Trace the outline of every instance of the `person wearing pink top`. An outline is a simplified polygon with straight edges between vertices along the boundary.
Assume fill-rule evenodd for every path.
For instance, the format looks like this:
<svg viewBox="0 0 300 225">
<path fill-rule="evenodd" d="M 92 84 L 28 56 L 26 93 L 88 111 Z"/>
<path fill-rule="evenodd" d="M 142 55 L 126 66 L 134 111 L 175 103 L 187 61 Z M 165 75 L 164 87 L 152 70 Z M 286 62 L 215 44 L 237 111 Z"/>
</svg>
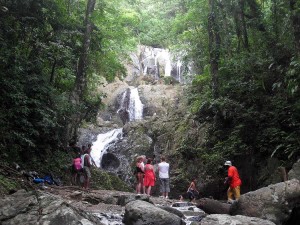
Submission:
<svg viewBox="0 0 300 225">
<path fill-rule="evenodd" d="M 72 178 L 72 184 L 74 184 L 74 186 L 77 182 L 77 179 L 78 175 L 82 168 L 81 166 L 81 162 L 80 153 L 79 156 L 75 157 L 73 160 L 73 164 L 72 173 L 73 171 Z"/>
</svg>

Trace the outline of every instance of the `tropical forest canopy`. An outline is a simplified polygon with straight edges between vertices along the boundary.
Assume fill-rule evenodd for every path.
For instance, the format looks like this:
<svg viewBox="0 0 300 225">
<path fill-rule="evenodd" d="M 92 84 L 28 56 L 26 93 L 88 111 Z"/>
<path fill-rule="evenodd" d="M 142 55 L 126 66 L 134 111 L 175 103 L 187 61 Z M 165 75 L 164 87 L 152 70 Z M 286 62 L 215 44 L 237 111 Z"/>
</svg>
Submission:
<svg viewBox="0 0 300 225">
<path fill-rule="evenodd" d="M 43 158 L 47 153 L 57 151 L 76 139 L 76 131 L 82 121 L 93 121 L 98 109 L 103 105 L 101 100 L 104 96 L 96 90 L 104 79 L 110 83 L 117 77 L 121 80 L 127 75 L 123 63 L 139 44 L 170 49 L 184 53 L 184 61 L 192 63 L 196 73 L 192 78 L 187 95 L 192 116 L 198 122 L 211 124 L 206 145 L 199 148 L 193 144 L 193 137 L 183 140 L 180 149 L 183 158 L 192 155 L 206 163 L 210 168 L 214 168 L 225 158 L 252 156 L 267 158 L 275 157 L 288 167 L 299 157 L 300 109 L 299 87 L 300 79 L 300 2 L 296 0 L 167 0 L 40 0 L 17 1 L 13 0 L 0 0 L 0 69 L 1 73 L 0 116 L 0 152 L 3 159 L 18 161 L 23 161 L 32 156 Z"/>
</svg>

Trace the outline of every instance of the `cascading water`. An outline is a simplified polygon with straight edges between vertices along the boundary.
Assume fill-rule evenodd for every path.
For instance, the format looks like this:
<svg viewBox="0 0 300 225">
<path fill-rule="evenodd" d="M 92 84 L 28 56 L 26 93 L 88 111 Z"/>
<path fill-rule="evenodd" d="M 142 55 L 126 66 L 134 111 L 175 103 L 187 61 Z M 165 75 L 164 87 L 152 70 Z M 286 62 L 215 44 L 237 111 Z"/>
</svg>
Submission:
<svg viewBox="0 0 300 225">
<path fill-rule="evenodd" d="M 129 110 L 129 121 L 139 120 L 143 118 L 143 105 L 139 97 L 138 90 L 137 88 L 134 88 L 130 90 L 130 98 L 128 110 Z"/>
<path fill-rule="evenodd" d="M 182 62 L 179 60 L 178 59 L 176 66 L 177 64 L 177 72 L 178 80 L 181 84 L 181 72 Z"/>
<path fill-rule="evenodd" d="M 120 106 L 118 110 L 116 111 L 121 115 L 129 116 L 127 117 L 129 118 L 124 118 L 123 122 L 125 123 L 129 120 L 130 121 L 139 120 L 143 118 L 143 105 L 139 97 L 138 90 L 137 88 L 131 88 L 133 89 L 129 89 L 123 93 Z M 122 133 L 122 128 L 118 128 L 120 129 L 115 129 L 103 134 L 98 134 L 97 139 L 93 144 L 91 155 L 95 162 L 97 167 L 101 167 L 101 163 L 103 155 L 105 154 L 108 148 Z M 129 100 L 125 100 L 129 97 Z"/>
<path fill-rule="evenodd" d="M 138 89 L 136 88 L 130 88 L 132 89 L 127 89 L 122 95 L 122 97 L 119 108 L 117 111 L 123 123 L 124 124 L 125 124 L 130 121 L 139 120 L 143 118 L 143 105 L 139 97 Z"/>
<path fill-rule="evenodd" d="M 103 134 L 98 134 L 97 139 L 94 143 L 93 141 L 93 146 L 91 152 L 91 156 L 94 160 L 97 167 L 101 167 L 101 162 L 103 154 L 104 154 L 112 142 L 114 142 L 121 134 L 122 136 L 122 128 L 118 128 L 120 129 L 115 129 Z"/>
</svg>

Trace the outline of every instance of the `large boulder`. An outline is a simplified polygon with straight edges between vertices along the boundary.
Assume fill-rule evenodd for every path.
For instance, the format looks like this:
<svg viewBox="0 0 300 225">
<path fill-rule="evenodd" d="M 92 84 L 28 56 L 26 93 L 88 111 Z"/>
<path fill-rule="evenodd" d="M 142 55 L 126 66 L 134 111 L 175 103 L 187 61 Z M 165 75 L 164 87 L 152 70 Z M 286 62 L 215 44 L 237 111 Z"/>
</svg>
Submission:
<svg viewBox="0 0 300 225">
<path fill-rule="evenodd" d="M 274 223 L 270 221 L 252 217 L 242 216 L 241 215 L 233 216 L 228 215 L 224 214 L 214 214 L 210 215 L 201 220 L 200 225 L 245 225 L 275 225 Z"/>
<path fill-rule="evenodd" d="M 205 212 L 209 214 L 229 214 L 230 212 L 230 205 L 226 203 L 223 203 L 219 201 L 212 199 L 207 198 L 203 198 L 199 200 L 197 206 Z"/>
<path fill-rule="evenodd" d="M 300 184 L 299 180 L 294 179 L 289 181 L 283 182 L 259 189 L 255 191 L 251 192 L 245 194 L 240 197 L 239 201 L 232 205 L 231 210 L 231 214 L 236 215 L 243 215 L 265 219 L 272 221 L 276 224 L 282 224 L 289 219 L 292 211 L 295 207 L 300 204 Z"/>
<path fill-rule="evenodd" d="M 21 190 L 12 195 L 8 196 L 1 200 L 0 205 L 0 224 L 5 225 L 25 224 L 32 225 L 38 224 L 43 225 L 61 224 L 68 225 L 75 225 L 79 224 L 92 225 L 99 224 L 97 225 L 102 225 L 102 224 L 97 217 L 75 208 L 71 206 L 71 202 L 67 202 L 59 197 L 54 195 L 40 192 L 33 192 L 35 191 L 28 192 Z"/>
<path fill-rule="evenodd" d="M 300 180 L 300 159 L 295 163 L 294 164 L 292 168 L 288 173 L 288 178 L 289 180 L 293 179 L 297 179 Z"/>
<path fill-rule="evenodd" d="M 157 207 L 150 203 L 143 201 L 138 200 L 136 201 L 132 201 L 128 203 L 125 207 L 124 223 L 127 225 L 180 225 L 186 224 L 181 220 L 181 218 L 174 214 L 166 211 L 158 207 Z"/>
</svg>

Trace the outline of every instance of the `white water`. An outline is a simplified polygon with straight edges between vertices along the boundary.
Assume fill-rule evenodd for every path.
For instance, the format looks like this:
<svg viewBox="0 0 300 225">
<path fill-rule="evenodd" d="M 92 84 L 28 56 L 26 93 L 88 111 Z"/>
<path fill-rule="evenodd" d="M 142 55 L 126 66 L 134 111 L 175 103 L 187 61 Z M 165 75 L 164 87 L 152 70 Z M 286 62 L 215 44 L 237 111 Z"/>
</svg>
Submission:
<svg viewBox="0 0 300 225">
<path fill-rule="evenodd" d="M 119 109 L 118 108 L 117 113 L 119 113 L 119 111 L 123 109 L 124 105 L 124 103 L 126 95 L 127 92 L 125 91 L 122 96 L 121 103 Z M 125 108 L 125 110 L 126 110 L 126 109 Z"/>
<path fill-rule="evenodd" d="M 134 88 L 130 90 L 130 94 L 129 109 L 129 121 L 139 120 L 143 118 L 143 105 L 139 97 L 138 90 L 137 88 Z"/>
<path fill-rule="evenodd" d="M 179 60 L 178 59 L 176 66 L 177 64 L 177 70 L 178 80 L 181 84 L 181 72 L 182 62 Z"/>
<path fill-rule="evenodd" d="M 122 128 L 118 128 L 120 129 L 115 129 L 103 134 L 98 134 L 97 139 L 93 144 L 91 152 L 91 156 L 95 162 L 97 167 L 101 167 L 101 162 L 103 154 L 104 154 L 109 146 L 110 143 L 117 139 L 118 135 L 122 133 Z"/>
</svg>

